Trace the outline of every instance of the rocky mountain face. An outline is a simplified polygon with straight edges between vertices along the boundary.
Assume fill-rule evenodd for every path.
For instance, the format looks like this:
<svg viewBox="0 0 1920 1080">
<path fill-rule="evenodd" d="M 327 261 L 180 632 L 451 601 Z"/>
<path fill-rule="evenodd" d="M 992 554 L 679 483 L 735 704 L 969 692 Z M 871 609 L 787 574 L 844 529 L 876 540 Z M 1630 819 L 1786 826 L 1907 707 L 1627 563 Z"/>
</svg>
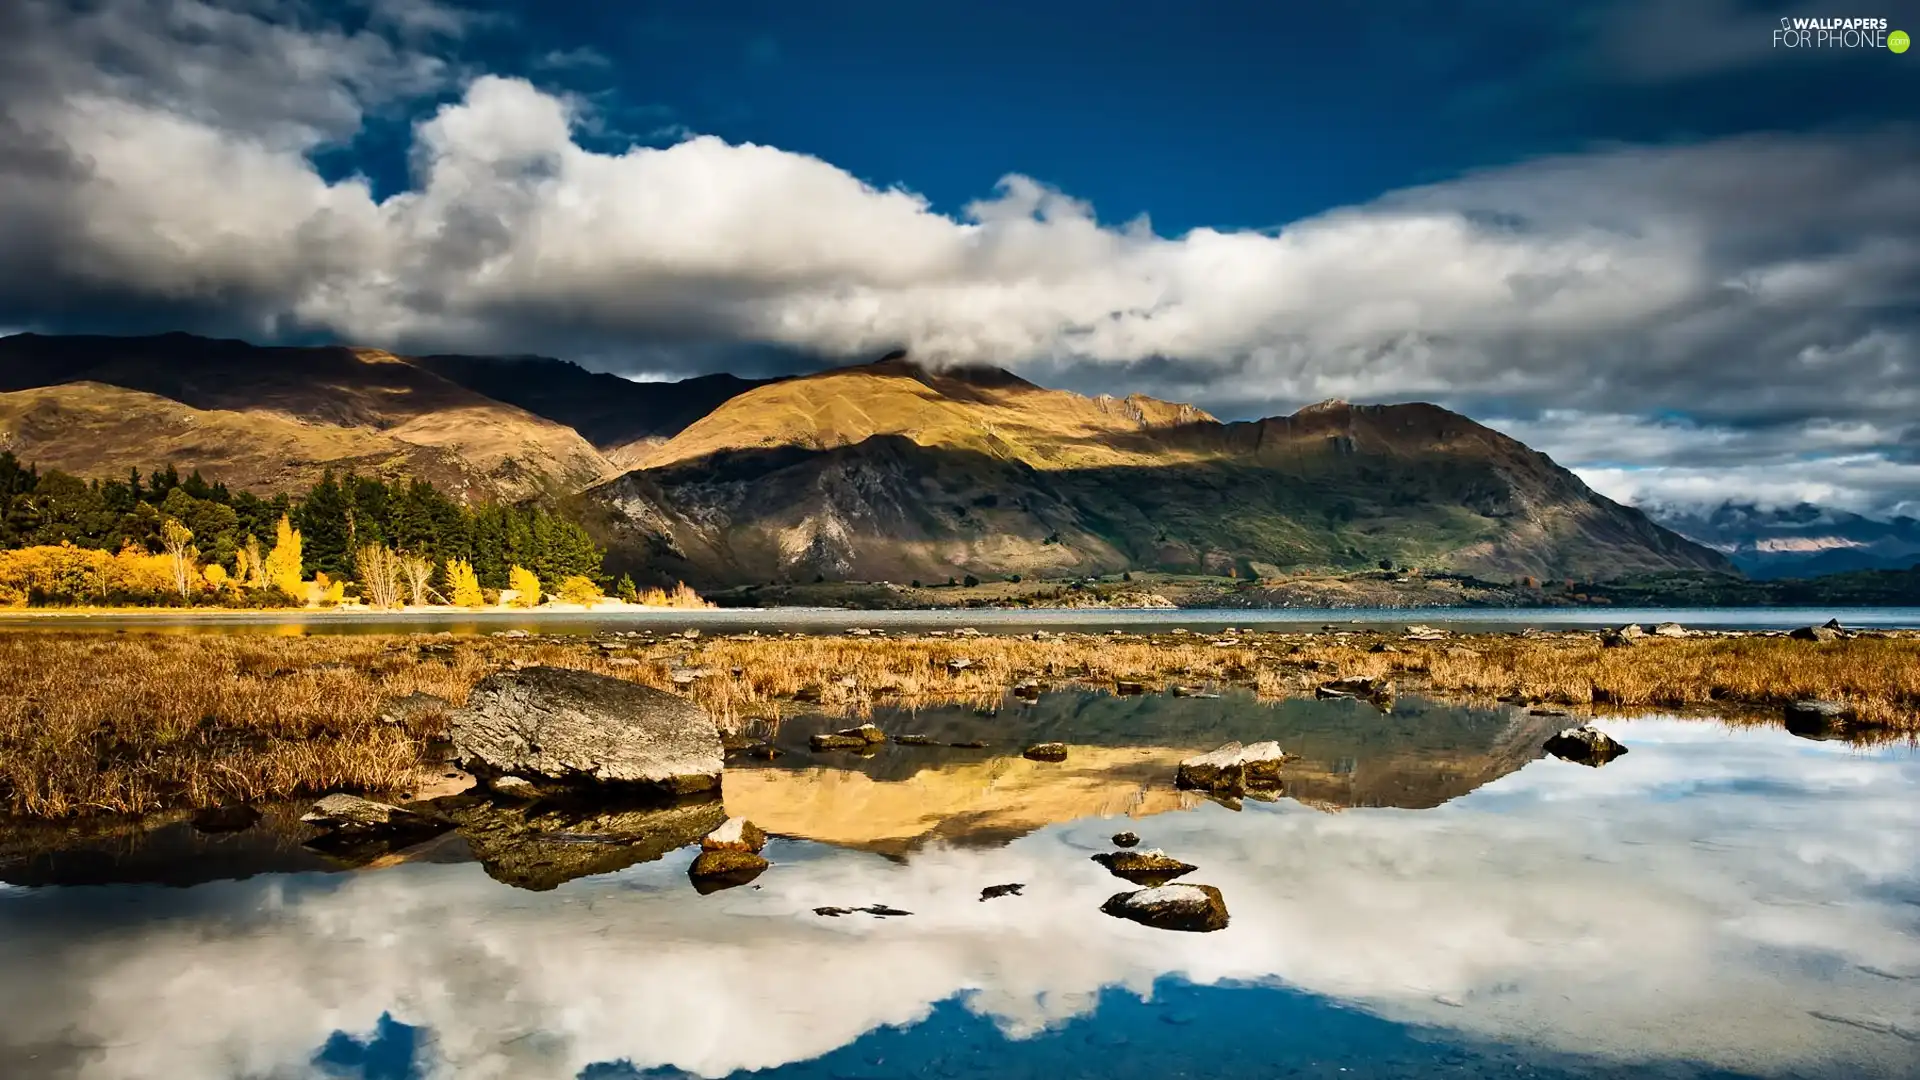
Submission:
<svg viewBox="0 0 1920 1080">
<path fill-rule="evenodd" d="M 804 580 L 939 580 L 964 574 L 1054 576 L 1140 568 L 1270 578 L 1294 569 L 1371 567 L 1380 561 L 1506 576 L 1601 578 L 1656 570 L 1729 568 L 1725 559 L 1596 494 L 1544 456 L 1462 416 L 1428 405 L 1358 406 L 1331 401 L 1283 418 L 1225 424 L 1189 406 L 1141 398 L 1092 398 L 1038 387 L 998 371 L 928 371 L 894 360 L 782 382 L 738 395 L 646 457 L 641 468 L 585 494 L 582 510 L 617 562 L 722 584 Z"/>
<path fill-rule="evenodd" d="M 346 347 L 273 348 L 174 334 L 140 338 L 14 336 L 0 340 L 0 446 L 40 466 L 96 477 L 169 463 L 242 488 L 271 492 L 307 486 L 325 468 L 423 477 L 467 500 L 544 498 L 574 511 L 609 549 L 609 569 L 652 580 L 679 578 L 701 587 L 781 581 L 943 579 L 971 574 L 1045 577 L 1142 569 L 1255 577 L 1391 563 L 1505 577 L 1601 579 L 1646 571 L 1731 568 L 1725 558 L 1595 494 L 1544 456 L 1467 418 L 1430 405 L 1362 406 L 1330 401 L 1285 417 L 1226 424 L 1188 404 L 1047 390 L 996 368 L 928 370 L 900 356 L 799 378 L 758 382 L 719 375 L 673 383 L 637 383 L 544 358 L 412 357 Z"/>
<path fill-rule="evenodd" d="M 1736 566 L 1755 579 L 1802 578 L 1860 570 L 1903 570 L 1920 564 L 1920 519 L 1902 516 L 1884 520 L 1806 503 L 1774 508 L 1728 502 L 1709 510 L 1690 508 L 1656 508 L 1649 512 L 1663 525 L 1727 556 Z"/>
</svg>

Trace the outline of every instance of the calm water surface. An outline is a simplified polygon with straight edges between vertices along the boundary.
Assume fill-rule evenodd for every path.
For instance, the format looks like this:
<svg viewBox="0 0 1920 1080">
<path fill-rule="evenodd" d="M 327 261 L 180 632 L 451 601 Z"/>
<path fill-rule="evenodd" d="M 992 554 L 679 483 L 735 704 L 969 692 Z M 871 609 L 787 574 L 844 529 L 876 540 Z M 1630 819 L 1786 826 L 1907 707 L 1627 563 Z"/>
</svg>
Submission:
<svg viewBox="0 0 1920 1080">
<path fill-rule="evenodd" d="M 891 731 L 998 742 L 985 750 L 886 748 L 869 758 L 805 752 L 805 722 L 781 730 L 782 759 L 728 771 L 725 806 L 778 834 L 766 851 L 774 866 L 751 884 L 702 897 L 687 881 L 693 849 L 595 849 L 588 862 L 568 862 L 591 838 L 555 832 L 450 834 L 397 854 L 330 859 L 301 847 L 281 814 L 245 833 L 208 837 L 182 823 L 68 849 L 18 833 L 1 846 L 0 1076 L 69 1078 L 807 1076 L 812 1077 L 1911 1077 L 1920 1074 L 1920 761 L 1906 745 L 1871 750 L 1689 719 L 1602 721 L 1632 752 L 1596 771 L 1537 754 L 1561 719 L 1408 700 L 1390 717 L 1356 704 L 1060 694 L 989 716 L 954 708 L 877 717 Z M 1221 889 L 1232 923 L 1211 935 L 1159 931 L 1101 915 L 1100 902 L 1129 887 L 1089 860 L 1122 827 L 1200 868 L 1187 879 Z M 1230 807 L 1173 790 L 1171 768 L 1184 753 L 1257 734 L 1299 753 L 1282 799 Z M 1006 752 L 1042 736 L 1072 744 L 1066 764 L 1029 763 Z M 813 908 L 872 904 L 912 915 L 820 917 Z M 982 887 L 1022 883 L 1021 895 L 980 901 Z"/>
<path fill-rule="evenodd" d="M 63 616 L 0 614 L 0 629 L 162 629 L 197 632 L 338 633 L 486 632 L 520 628 L 534 632 L 592 634 L 647 627 L 779 631 L 839 631 L 853 626 L 907 630 L 972 626 L 1000 632 L 1055 630 L 1155 632 L 1182 627 L 1204 632 L 1232 626 L 1279 630 L 1314 629 L 1329 624 L 1353 628 L 1399 629 L 1415 623 L 1440 624 L 1462 632 L 1613 626 L 1636 622 L 1650 627 L 1666 620 L 1701 629 L 1787 629 L 1835 619 L 1854 628 L 1920 629 L 1920 607 L 1753 608 L 1580 608 L 1230 609 L 996 609 L 866 611 L 814 608 L 730 609 L 691 612 L 667 609 L 618 612 L 441 611 L 416 613 L 361 611 L 292 613 L 200 611 L 189 616 L 165 611 Z"/>
</svg>

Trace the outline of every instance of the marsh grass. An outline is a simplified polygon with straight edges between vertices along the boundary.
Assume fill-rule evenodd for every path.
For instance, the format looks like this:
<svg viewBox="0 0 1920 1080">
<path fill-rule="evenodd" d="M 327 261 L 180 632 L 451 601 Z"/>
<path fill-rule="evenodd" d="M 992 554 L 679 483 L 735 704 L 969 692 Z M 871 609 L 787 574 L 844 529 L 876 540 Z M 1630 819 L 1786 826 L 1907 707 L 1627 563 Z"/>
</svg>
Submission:
<svg viewBox="0 0 1920 1080">
<path fill-rule="evenodd" d="M 729 728 L 769 725 L 802 710 L 862 718 L 876 707 L 999 706 L 1008 688 L 1022 680 L 1112 688 L 1118 682 L 1239 684 L 1271 697 L 1309 692 L 1318 681 L 1346 675 L 1388 676 L 1410 688 L 1482 698 L 1647 709 L 1713 705 L 1731 711 L 1809 697 L 1846 701 L 1864 722 L 1892 731 L 1920 732 L 1920 636 L 1862 637 L 1819 645 L 1770 637 L 1652 640 L 1630 649 L 1602 649 L 1590 634 L 1462 636 L 1435 643 L 1393 639 L 1397 651 L 1371 652 L 1381 635 L 1256 634 L 1218 644 L 1202 636 L 920 637 L 773 636 L 580 638 L 424 635 L 401 636 L 24 632 L 0 633 L 0 807 L 20 815 L 61 818 L 101 812 L 132 813 L 348 791 L 400 792 L 416 786 L 448 721 L 445 710 L 419 710 L 385 723 L 388 702 L 419 691 L 458 706 L 486 673 L 513 665 L 549 664 L 595 671 L 687 695 Z"/>
</svg>

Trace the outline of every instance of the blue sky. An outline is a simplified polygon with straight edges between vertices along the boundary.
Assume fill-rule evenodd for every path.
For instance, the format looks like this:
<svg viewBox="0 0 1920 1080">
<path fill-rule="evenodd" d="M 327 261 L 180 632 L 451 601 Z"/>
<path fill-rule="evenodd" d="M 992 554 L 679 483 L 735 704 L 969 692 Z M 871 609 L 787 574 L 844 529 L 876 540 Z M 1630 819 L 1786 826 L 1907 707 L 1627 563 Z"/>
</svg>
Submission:
<svg viewBox="0 0 1920 1080">
<path fill-rule="evenodd" d="M 929 362 L 997 363 L 1058 386 L 1193 400 L 1229 419 L 1283 412 L 1321 398 L 1436 401 L 1497 424 L 1572 465 L 1612 495 L 1645 503 L 1817 502 L 1882 514 L 1920 510 L 1920 158 L 1920 52 L 1774 46 L 1782 15 L 1871 15 L 1920 31 L 1914 0 L 1863 11 L 1712 0 L 1571 5 L 1379 2 L 1359 12 L 1285 4 L 457 4 L 439 0 L 23 0 L 0 18 L 0 326 L 54 331 L 187 329 L 264 340 L 343 340 L 398 349 L 544 353 L 639 376 L 808 369 L 905 347 Z"/>
</svg>

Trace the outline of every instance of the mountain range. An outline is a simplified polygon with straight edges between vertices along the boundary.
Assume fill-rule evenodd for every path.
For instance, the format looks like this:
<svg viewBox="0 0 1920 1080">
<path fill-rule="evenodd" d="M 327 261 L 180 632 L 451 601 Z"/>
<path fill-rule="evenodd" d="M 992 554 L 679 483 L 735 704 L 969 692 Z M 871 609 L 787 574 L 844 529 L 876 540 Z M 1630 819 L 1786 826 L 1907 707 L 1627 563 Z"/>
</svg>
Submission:
<svg viewBox="0 0 1920 1080">
<path fill-rule="evenodd" d="M 1756 579 L 1801 578 L 1863 570 L 1903 570 L 1920 564 L 1920 519 L 1901 515 L 1883 520 L 1803 502 L 1792 506 L 1764 508 L 1751 504 L 1726 502 L 1710 510 L 1656 507 L 1648 512 L 1663 525 L 1724 554 L 1747 575 Z"/>
<path fill-rule="evenodd" d="M 352 347 L 268 347 L 175 334 L 135 338 L 20 335 L 0 339 L 0 446 L 41 467 L 100 477 L 168 462 L 261 493 L 305 486 L 326 469 L 422 476 L 465 501 L 541 499 L 577 515 L 608 548 L 610 570 L 710 587 L 775 581 L 944 579 L 967 574 L 1054 577 L 1143 569 L 1256 577 L 1391 564 L 1514 578 L 1599 580 L 1652 571 L 1733 569 L 1727 558 L 1591 491 L 1573 474 L 1512 439 L 1436 405 L 1319 403 L 1288 416 L 1224 423 L 1193 406 L 1138 396 L 1097 398 L 1038 386 L 1001 369 L 923 367 L 904 355 L 777 381 L 713 375 L 672 383 L 639 383 L 542 357 L 408 356 Z"/>
</svg>

